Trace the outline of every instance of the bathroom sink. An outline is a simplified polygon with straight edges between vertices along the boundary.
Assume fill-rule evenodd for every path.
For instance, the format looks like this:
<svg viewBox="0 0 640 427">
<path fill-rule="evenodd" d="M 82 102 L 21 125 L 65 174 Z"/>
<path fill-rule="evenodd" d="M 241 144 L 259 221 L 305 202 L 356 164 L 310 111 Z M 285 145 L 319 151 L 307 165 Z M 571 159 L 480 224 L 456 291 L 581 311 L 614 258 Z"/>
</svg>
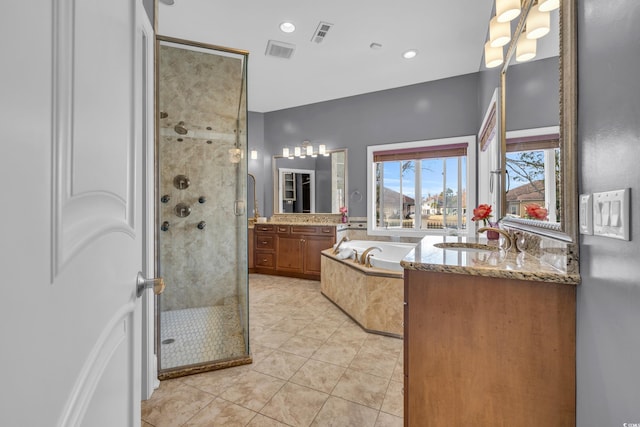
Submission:
<svg viewBox="0 0 640 427">
<path fill-rule="evenodd" d="M 450 242 L 446 243 L 438 243 L 434 244 L 435 247 L 448 250 L 452 250 L 468 252 L 492 252 L 501 250 L 498 246 L 493 246 L 484 244 L 472 243 Z"/>
</svg>

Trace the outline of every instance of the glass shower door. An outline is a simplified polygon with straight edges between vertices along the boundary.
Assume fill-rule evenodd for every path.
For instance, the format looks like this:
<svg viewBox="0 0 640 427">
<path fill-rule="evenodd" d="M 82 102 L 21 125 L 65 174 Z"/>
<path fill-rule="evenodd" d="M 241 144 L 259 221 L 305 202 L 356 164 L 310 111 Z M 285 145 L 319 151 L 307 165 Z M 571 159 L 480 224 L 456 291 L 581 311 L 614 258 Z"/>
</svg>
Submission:
<svg viewBox="0 0 640 427">
<path fill-rule="evenodd" d="M 163 37 L 157 37 L 157 184 L 157 268 L 167 285 L 165 292 L 157 301 L 157 343 L 160 379 L 227 367 L 251 362 L 248 344 L 248 282 L 246 194 L 247 190 L 246 133 L 247 122 L 246 99 L 246 53 Z"/>
</svg>

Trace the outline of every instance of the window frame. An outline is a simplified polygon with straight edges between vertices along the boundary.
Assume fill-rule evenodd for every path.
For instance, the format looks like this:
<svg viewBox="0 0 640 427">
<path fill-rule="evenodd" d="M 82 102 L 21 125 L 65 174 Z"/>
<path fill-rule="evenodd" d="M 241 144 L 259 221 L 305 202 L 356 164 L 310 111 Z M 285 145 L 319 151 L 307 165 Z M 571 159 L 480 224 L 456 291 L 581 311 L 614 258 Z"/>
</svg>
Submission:
<svg viewBox="0 0 640 427">
<path fill-rule="evenodd" d="M 444 235 L 448 232 L 444 229 L 435 230 L 431 229 L 413 229 L 395 228 L 391 229 L 376 227 L 376 174 L 374 158 L 374 153 L 389 150 L 415 149 L 458 144 L 467 144 L 467 164 L 466 177 L 467 207 L 465 216 L 466 224 L 466 229 L 457 231 L 459 235 L 466 235 L 475 233 L 476 225 L 470 220 L 473 216 L 473 209 L 476 205 L 477 183 L 476 175 L 477 151 L 477 138 L 475 134 L 465 136 L 413 141 L 367 146 L 367 233 L 371 235 L 386 236 L 423 237 L 427 235 Z M 416 197 L 415 206 L 416 211 L 421 208 L 423 200 L 420 196 Z"/>
</svg>

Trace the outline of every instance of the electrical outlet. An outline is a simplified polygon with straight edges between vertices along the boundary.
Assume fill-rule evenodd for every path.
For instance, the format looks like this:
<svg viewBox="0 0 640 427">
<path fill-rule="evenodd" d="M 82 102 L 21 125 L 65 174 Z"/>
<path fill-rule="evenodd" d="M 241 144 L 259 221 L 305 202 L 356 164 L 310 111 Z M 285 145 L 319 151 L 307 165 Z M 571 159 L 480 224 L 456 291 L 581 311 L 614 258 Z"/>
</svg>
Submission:
<svg viewBox="0 0 640 427">
<path fill-rule="evenodd" d="M 593 193 L 593 234 L 596 235 L 625 240 L 630 240 L 630 188 L 620 190 L 616 190 L 607 192 Z M 580 201 L 580 209 L 582 215 L 582 195 Z M 582 233 L 582 216 L 581 214 L 580 225 L 580 229 Z"/>
</svg>

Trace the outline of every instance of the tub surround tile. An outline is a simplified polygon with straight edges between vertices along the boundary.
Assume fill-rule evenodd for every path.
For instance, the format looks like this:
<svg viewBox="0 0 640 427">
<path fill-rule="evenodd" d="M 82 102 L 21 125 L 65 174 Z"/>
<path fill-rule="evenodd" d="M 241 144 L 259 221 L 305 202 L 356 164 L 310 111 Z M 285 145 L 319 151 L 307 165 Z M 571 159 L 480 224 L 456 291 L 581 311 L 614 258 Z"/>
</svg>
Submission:
<svg viewBox="0 0 640 427">
<path fill-rule="evenodd" d="M 379 273 L 381 269 L 363 267 L 355 264 L 350 260 L 337 260 L 330 249 L 322 252 L 321 265 L 322 270 L 321 289 L 323 294 L 369 332 L 378 332 L 398 336 L 403 336 L 403 316 L 404 284 L 401 272 L 390 272 L 386 270 L 383 276 Z"/>
<path fill-rule="evenodd" d="M 489 244 L 496 244 L 483 238 L 471 237 L 437 236 L 430 236 L 423 238 L 420 244 L 401 261 L 401 265 L 406 269 L 424 271 L 429 271 L 511 279 L 577 285 L 580 281 L 579 274 L 567 270 L 567 261 L 570 251 L 569 244 L 559 248 L 556 241 L 552 252 L 547 248 L 545 257 L 538 258 L 530 252 L 516 252 L 513 248 L 509 251 L 479 252 L 468 252 L 442 249 L 434 246 L 435 243 L 451 242 Z M 550 239 L 543 239 L 548 245 Z M 565 269 L 556 268 L 555 265 Z"/>
</svg>

